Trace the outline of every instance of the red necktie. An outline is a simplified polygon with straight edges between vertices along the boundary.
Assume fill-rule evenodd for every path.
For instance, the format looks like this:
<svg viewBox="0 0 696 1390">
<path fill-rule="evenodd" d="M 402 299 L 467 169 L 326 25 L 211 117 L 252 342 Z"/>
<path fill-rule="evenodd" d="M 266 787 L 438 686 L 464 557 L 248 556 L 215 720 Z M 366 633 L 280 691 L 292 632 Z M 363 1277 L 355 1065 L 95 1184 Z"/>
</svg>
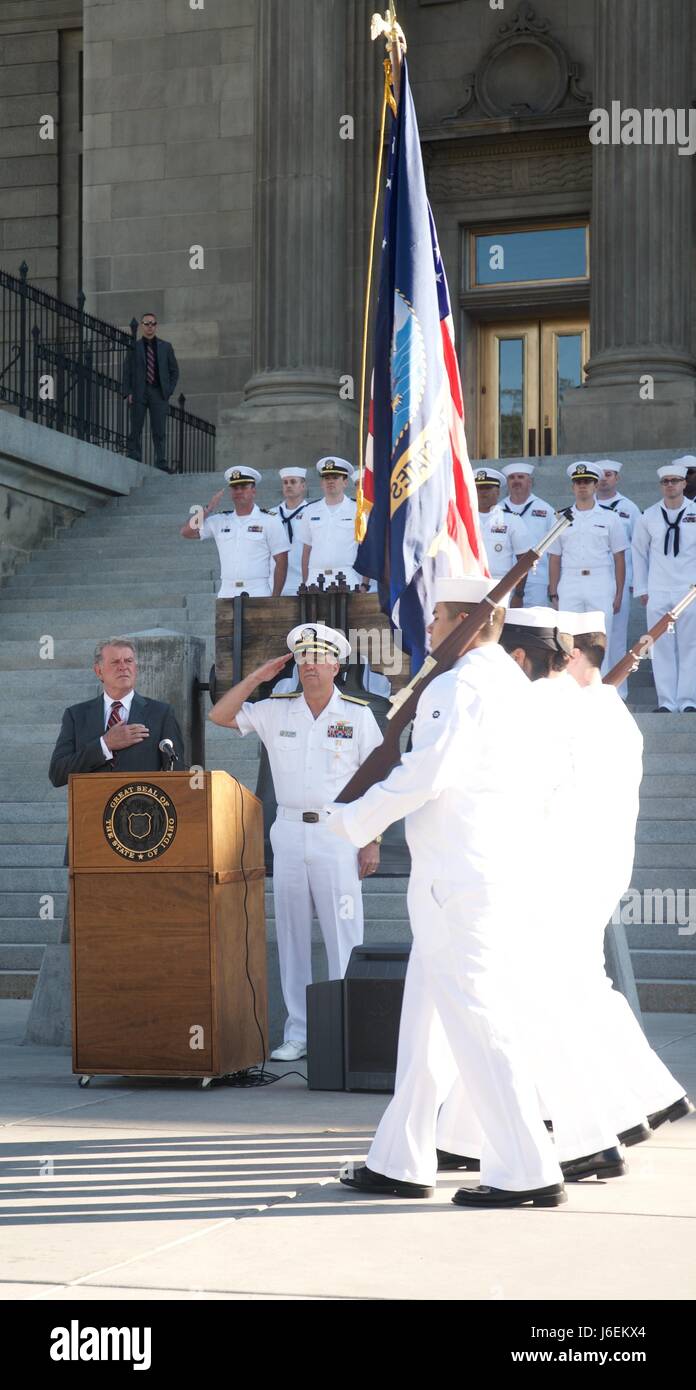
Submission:
<svg viewBox="0 0 696 1390">
<path fill-rule="evenodd" d="M 112 705 L 107 724 L 107 731 L 109 730 L 122 721 L 120 712 L 123 708 L 121 701 L 115 701 Z"/>
</svg>

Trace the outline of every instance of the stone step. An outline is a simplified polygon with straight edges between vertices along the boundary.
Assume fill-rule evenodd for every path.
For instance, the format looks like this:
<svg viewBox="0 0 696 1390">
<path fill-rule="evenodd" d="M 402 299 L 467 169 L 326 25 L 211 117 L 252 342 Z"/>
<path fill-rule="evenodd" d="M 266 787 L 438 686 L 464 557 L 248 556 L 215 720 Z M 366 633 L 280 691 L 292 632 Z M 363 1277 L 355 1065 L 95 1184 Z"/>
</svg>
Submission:
<svg viewBox="0 0 696 1390">
<path fill-rule="evenodd" d="M 659 979 L 696 982 L 696 950 L 677 949 L 666 951 L 658 949 L 646 949 L 632 952 L 632 961 L 636 979 Z"/>
<path fill-rule="evenodd" d="M 59 921 L 43 921 L 30 918 L 14 918 L 0 919 L 0 943 L 10 943 L 35 944 L 42 947 L 46 944 L 51 944 L 58 941 L 61 924 Z"/>
<path fill-rule="evenodd" d="M 9 847 L 23 845 L 64 846 L 66 833 L 66 825 L 61 823 L 23 824 L 0 822 L 0 853 Z"/>
<path fill-rule="evenodd" d="M 83 677 L 92 666 L 95 643 L 103 633 L 103 629 L 97 623 L 91 638 L 58 638 L 55 642 L 51 664 L 54 670 L 73 670 Z M 0 643 L 0 671 L 6 670 L 17 675 L 21 672 L 42 670 L 47 662 L 41 658 L 38 641 L 7 639 Z M 176 632 L 186 632 L 191 625 L 186 622 L 177 622 Z M 132 635 L 145 629 L 141 624 L 131 630 Z"/>
<path fill-rule="evenodd" d="M 66 901 L 66 890 L 54 891 L 42 888 L 40 891 L 33 889 L 26 891 L 0 892 L 0 919 L 17 918 L 30 918 L 41 923 L 46 922 L 61 921 L 65 911 Z M 40 900 L 49 893 L 53 901 L 53 918 L 45 916 L 46 906 Z"/>
<path fill-rule="evenodd" d="M 66 788 L 53 788 L 48 781 L 48 764 L 47 762 L 43 777 L 34 773 L 24 778 L 15 770 L 9 775 L 3 775 L 0 784 L 0 798 L 9 802 L 20 803 L 24 801 L 30 804 L 43 803 L 49 805 L 54 802 L 64 805 L 67 795 Z M 42 806 L 41 814 L 44 814 L 45 806 Z"/>
<path fill-rule="evenodd" d="M 662 843 L 641 843 L 636 846 L 635 868 L 648 868 L 654 866 L 659 866 L 660 871 L 688 869 L 696 863 L 696 845 L 692 840 L 691 845 Z M 672 873 L 672 877 L 676 879 L 680 876 Z"/>
<path fill-rule="evenodd" d="M 0 893 L 23 893 L 35 891 L 40 894 L 54 893 L 66 893 L 68 868 L 61 865 L 41 868 L 31 867 L 0 868 Z"/>
<path fill-rule="evenodd" d="M 0 672 L 0 696 L 6 700 L 24 701 L 28 690 L 39 699 L 58 699 L 75 697 L 77 701 L 90 698 L 99 692 L 101 687 L 91 669 L 76 671 L 68 671 L 56 667 L 50 662 L 44 661 L 41 668 L 29 676 L 21 669 L 10 669 Z"/>
<path fill-rule="evenodd" d="M 692 820 L 677 821 L 671 820 L 651 820 L 641 816 L 638 821 L 636 836 L 636 844 L 666 843 L 696 846 L 696 821 Z"/>
<path fill-rule="evenodd" d="M 62 797 L 58 795 L 52 803 L 24 801 L 13 801 L 9 799 L 0 798 L 0 825 L 9 827 L 45 823 L 64 826 L 67 822 L 67 790 L 62 788 Z"/>
<path fill-rule="evenodd" d="M 696 726 L 692 735 L 692 752 L 672 751 L 671 746 L 663 751 L 649 751 L 644 753 L 644 776 L 650 774 L 690 774 L 696 778 L 696 749 Z"/>
<path fill-rule="evenodd" d="M 636 980 L 637 991 L 641 1009 L 646 1012 L 696 1013 L 696 981 L 677 981 L 657 979 Z"/>
<path fill-rule="evenodd" d="M 163 589 L 154 586 L 145 590 L 141 584 L 86 586 L 79 590 L 80 611 L 89 610 L 117 610 L 122 607 L 131 612 L 142 606 L 143 611 L 162 609 L 186 608 L 191 598 L 203 598 L 209 601 L 215 598 L 213 581 L 194 580 L 195 589 L 184 586 L 177 592 L 171 588 Z M 0 618 L 33 614 L 70 613 L 74 612 L 74 605 L 65 594 L 55 595 L 55 585 L 47 586 L 45 595 L 37 595 L 35 588 L 32 584 L 31 597 L 4 597 L 0 590 Z"/>
<path fill-rule="evenodd" d="M 644 744 L 644 753 L 658 753 L 663 749 L 672 753 L 693 752 L 696 741 L 696 733 L 686 717 L 678 714 L 658 716 L 641 714 L 637 722 L 642 732 Z"/>
<path fill-rule="evenodd" d="M 664 890 L 677 886 L 681 889 L 696 888 L 696 861 L 692 860 L 691 865 L 680 868 L 678 875 L 678 884 L 675 885 L 675 871 L 669 867 L 657 866 L 650 868 L 635 868 L 632 875 L 631 888 L 640 891 L 647 889 Z"/>
<path fill-rule="evenodd" d="M 696 796 L 696 776 L 692 774 L 681 774 L 677 773 L 669 775 L 649 773 L 644 775 L 641 787 L 641 806 L 644 800 L 652 801 L 661 797 L 668 798 L 682 797 L 687 798 Z"/>
<path fill-rule="evenodd" d="M 17 698 L 10 703 L 0 697 L 0 724 L 3 730 L 3 736 L 6 743 L 23 739 L 28 743 L 34 739 L 36 728 L 49 728 L 53 730 L 54 741 L 57 735 L 63 711 L 67 704 L 79 703 L 84 699 L 92 698 L 96 691 L 92 691 L 73 700 L 69 697 L 50 700 L 33 699 L 29 693 L 21 701 Z M 45 741 L 41 735 L 41 741 Z"/>
<path fill-rule="evenodd" d="M 82 640 L 93 635 L 96 642 L 106 626 L 112 632 L 118 620 L 123 630 L 141 630 L 162 627 L 179 630 L 182 624 L 191 621 L 189 612 L 182 602 L 178 607 L 165 608 L 121 610 L 117 608 L 96 612 L 91 609 L 75 609 L 71 611 L 53 612 L 49 614 L 14 614 L 0 617 L 0 639 L 3 643 L 17 639 L 32 640 L 38 645 L 40 639 L 47 633 L 55 638 L 68 638 L 77 633 Z"/>
<path fill-rule="evenodd" d="M 16 843 L 8 845 L 0 842 L 0 869 L 7 868 L 14 868 L 35 867 L 42 870 L 47 867 L 63 866 L 64 858 L 64 841 L 54 843 Z"/>
<path fill-rule="evenodd" d="M 91 573 L 75 572 L 70 553 L 67 549 L 59 562 L 53 552 L 37 555 L 31 562 L 0 590 L 4 596 L 11 583 L 17 587 L 9 592 L 30 593 L 35 583 L 43 590 L 59 576 L 61 588 L 68 593 L 85 585 L 86 579 L 90 586 L 99 584 L 104 569 L 96 562 Z M 201 581 L 214 582 L 219 571 L 214 550 L 202 556 L 197 552 L 184 552 L 178 556 L 175 574 L 177 584 Z M 154 570 L 148 565 L 146 554 L 141 553 L 140 562 L 133 562 L 121 573 L 119 582 L 137 586 L 152 584 L 155 578 Z M 170 568 L 168 576 L 170 585 L 173 573 Z M 166 565 L 161 567 L 167 576 Z"/>
<path fill-rule="evenodd" d="M 685 924 L 684 931 L 691 932 L 693 926 L 695 930 L 693 935 L 681 934 L 679 925 L 662 924 L 658 922 L 628 925 L 625 926 L 626 936 L 632 955 L 636 952 L 649 950 L 668 951 L 689 949 L 696 955 L 696 893 L 693 898 L 694 922 Z M 688 918 L 689 906 L 688 901 L 679 907 L 675 904 L 675 918 L 679 910 L 684 918 Z M 658 915 L 653 911 L 652 916 Z"/>
<path fill-rule="evenodd" d="M 38 970 L 0 970 L 0 998 L 8 999 L 28 999 L 32 997 L 38 976 Z"/>
<path fill-rule="evenodd" d="M 14 972 L 27 970 L 37 972 L 40 968 L 44 945 L 19 943 L 5 944 L 0 943 L 0 973 L 8 971 Z"/>
</svg>

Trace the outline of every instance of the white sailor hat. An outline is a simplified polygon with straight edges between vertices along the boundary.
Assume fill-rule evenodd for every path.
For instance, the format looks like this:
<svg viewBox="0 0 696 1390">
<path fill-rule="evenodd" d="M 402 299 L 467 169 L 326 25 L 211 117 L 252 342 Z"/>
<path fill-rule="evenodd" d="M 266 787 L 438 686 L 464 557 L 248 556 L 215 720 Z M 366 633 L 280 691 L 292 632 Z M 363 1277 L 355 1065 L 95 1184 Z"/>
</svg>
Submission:
<svg viewBox="0 0 696 1390">
<path fill-rule="evenodd" d="M 622 461 L 606 458 L 598 461 L 597 466 L 604 472 L 608 471 L 613 471 L 617 473 L 621 472 L 623 466 Z"/>
<path fill-rule="evenodd" d="M 481 602 L 495 585 L 496 580 L 477 575 L 475 576 L 446 577 L 436 578 L 434 589 L 434 603 L 459 602 L 468 602 L 474 604 Z"/>
<path fill-rule="evenodd" d="M 660 479 L 668 477 L 686 478 L 688 465 L 681 459 L 662 466 L 657 469 L 657 474 Z"/>
<path fill-rule="evenodd" d="M 322 622 L 300 624 L 292 629 L 287 636 L 287 645 L 297 661 L 310 654 L 315 660 L 334 661 L 341 663 L 347 661 L 351 653 L 351 647 L 343 633 L 328 626 Z"/>
<path fill-rule="evenodd" d="M 604 612 L 599 610 L 580 613 L 559 610 L 556 614 L 557 624 L 560 631 L 573 637 L 598 632 L 606 635 L 606 621 Z"/>
<path fill-rule="evenodd" d="M 554 608 L 537 606 L 506 611 L 504 632 L 509 642 L 514 643 L 515 635 L 519 635 L 521 647 L 528 646 L 570 654 L 572 650 L 572 638 L 559 625 L 559 615 Z"/>
<path fill-rule="evenodd" d="M 674 460 L 674 465 L 685 465 L 687 472 L 696 469 L 696 456 L 688 454 Z"/>
<path fill-rule="evenodd" d="M 285 467 L 278 470 L 280 478 L 296 477 L 304 479 L 307 473 L 307 469 L 300 467 Z"/>
<path fill-rule="evenodd" d="M 474 480 L 477 485 L 492 485 L 499 486 L 503 484 L 505 480 L 503 474 L 496 469 L 486 466 L 478 466 L 474 472 Z"/>
<path fill-rule="evenodd" d="M 598 482 L 604 472 L 602 466 L 596 463 L 585 460 L 580 460 L 569 465 L 566 470 L 567 476 L 573 481 L 585 481 L 590 479 Z"/>
<path fill-rule="evenodd" d="M 249 466 L 234 466 L 225 471 L 224 477 L 229 486 L 246 485 L 250 483 L 258 484 L 261 480 L 261 473 Z"/>
<path fill-rule="evenodd" d="M 522 474 L 533 475 L 535 468 L 534 464 L 523 462 L 511 463 L 506 466 L 501 470 L 506 480 L 512 474 Z"/>
<path fill-rule="evenodd" d="M 353 466 L 345 459 L 334 456 L 327 456 L 316 462 L 316 469 L 321 478 L 330 477 L 344 477 L 348 479 L 352 479 L 353 473 Z"/>
</svg>

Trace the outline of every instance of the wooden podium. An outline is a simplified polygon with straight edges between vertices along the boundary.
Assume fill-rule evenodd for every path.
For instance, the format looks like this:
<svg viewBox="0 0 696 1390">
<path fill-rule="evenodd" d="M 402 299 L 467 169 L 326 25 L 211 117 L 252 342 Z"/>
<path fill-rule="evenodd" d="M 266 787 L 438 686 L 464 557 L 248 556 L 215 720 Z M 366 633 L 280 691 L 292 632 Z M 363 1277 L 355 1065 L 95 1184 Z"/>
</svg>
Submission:
<svg viewBox="0 0 696 1390">
<path fill-rule="evenodd" d="M 69 778 L 69 831 L 73 989 L 73 1071 L 85 1079 L 98 1073 L 201 1078 L 202 1082 L 263 1062 L 267 1046 L 267 1005 L 262 812 L 257 798 L 224 772 L 150 774 L 85 774 Z"/>
</svg>

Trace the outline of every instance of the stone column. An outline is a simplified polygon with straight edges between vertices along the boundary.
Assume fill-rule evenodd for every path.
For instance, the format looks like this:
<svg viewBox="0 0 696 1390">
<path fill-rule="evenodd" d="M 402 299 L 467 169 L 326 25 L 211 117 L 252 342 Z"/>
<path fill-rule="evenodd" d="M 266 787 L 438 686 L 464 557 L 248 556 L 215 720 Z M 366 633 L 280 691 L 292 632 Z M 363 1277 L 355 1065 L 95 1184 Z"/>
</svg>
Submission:
<svg viewBox="0 0 696 1390">
<path fill-rule="evenodd" d="M 600 451 L 635 448 L 682 447 L 693 445 L 696 361 L 691 352 L 692 159 L 675 145 L 614 143 L 593 146 L 593 196 L 591 230 L 591 354 L 586 387 L 566 394 L 562 412 L 562 451 Z M 612 113 L 612 102 L 643 114 L 646 109 L 682 109 L 688 118 L 692 93 L 691 60 L 691 7 L 678 0 L 596 0 L 594 106 Z M 641 377 L 654 378 L 654 400 L 647 399 L 641 398 Z"/>
<path fill-rule="evenodd" d="M 353 57 L 346 44 L 356 34 L 353 0 L 278 0 L 257 0 L 256 13 L 256 147 L 254 214 L 254 313 L 253 374 L 245 386 L 243 406 L 223 413 L 218 441 L 218 460 L 222 467 L 239 460 L 267 469 L 291 463 L 309 465 L 323 453 L 355 453 L 355 403 L 340 399 L 341 377 L 353 372 L 353 361 L 346 362 L 346 326 L 350 313 L 347 260 L 348 178 L 353 142 L 341 139 L 341 116 L 354 115 L 350 92 Z"/>
</svg>

